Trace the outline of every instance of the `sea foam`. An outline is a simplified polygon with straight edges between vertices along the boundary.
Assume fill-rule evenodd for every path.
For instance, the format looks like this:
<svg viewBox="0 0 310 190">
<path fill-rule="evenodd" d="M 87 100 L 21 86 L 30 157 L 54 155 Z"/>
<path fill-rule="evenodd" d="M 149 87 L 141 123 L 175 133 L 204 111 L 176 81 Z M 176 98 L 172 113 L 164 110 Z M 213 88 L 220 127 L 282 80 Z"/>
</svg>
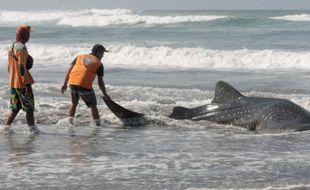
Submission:
<svg viewBox="0 0 310 190">
<path fill-rule="evenodd" d="M 227 50 L 217 50 L 198 47 L 194 48 L 174 48 L 166 46 L 143 47 L 132 45 L 112 44 L 107 47 L 111 51 L 103 57 L 103 61 L 113 67 L 138 68 L 164 68 L 187 69 L 272 69 L 310 69 L 309 61 L 310 59 L 310 51 L 299 51 L 299 52 L 279 50 L 251 50 L 247 49 Z M 53 63 L 53 65 L 60 65 L 64 62 L 71 62 L 79 53 L 88 53 L 91 46 L 90 44 L 72 44 L 68 45 L 32 44 L 27 45 L 29 53 L 36 59 L 36 64 L 40 64 L 44 65 L 46 61 Z M 7 50 L 11 46 L 7 44 L 5 45 L 0 45 L 0 64 L 2 65 L 6 64 L 7 54 Z"/>
<path fill-rule="evenodd" d="M 6 25 L 10 25 L 22 22 L 45 22 L 47 21 L 52 22 L 58 25 L 63 25 L 75 27 L 89 26 L 96 27 L 119 25 L 135 25 L 139 24 L 148 25 L 154 25 L 173 24 L 177 23 L 198 22 L 206 22 L 219 19 L 227 18 L 227 16 L 207 15 L 176 15 L 160 16 L 142 15 L 135 13 L 131 10 L 125 9 L 91 9 L 87 10 L 72 11 L 74 10 L 60 11 L 52 10 L 27 12 L 23 11 L 0 11 L 0 24 Z"/>
<path fill-rule="evenodd" d="M 100 26 L 123 25 L 153 25 L 174 24 L 178 23 L 205 22 L 220 19 L 226 18 L 226 16 L 203 15 L 175 16 L 150 16 L 128 15 L 123 15 L 103 16 L 99 16 L 95 14 L 94 15 L 69 17 L 64 17 L 56 24 L 61 25 L 66 25 L 75 27 L 88 26 Z"/>
<path fill-rule="evenodd" d="M 279 16 L 275 17 L 271 17 L 271 19 L 279 20 L 294 21 L 310 21 L 310 14 L 295 14 L 293 15 Z"/>
<path fill-rule="evenodd" d="M 127 9 L 90 9 L 86 10 L 81 10 L 75 11 L 71 10 L 63 11 L 52 10 L 32 11 L 0 11 L 0 23 L 19 22 L 39 22 L 51 20 L 59 20 L 65 17 L 70 17 L 88 15 L 117 15 L 132 14 L 132 11 Z"/>
</svg>

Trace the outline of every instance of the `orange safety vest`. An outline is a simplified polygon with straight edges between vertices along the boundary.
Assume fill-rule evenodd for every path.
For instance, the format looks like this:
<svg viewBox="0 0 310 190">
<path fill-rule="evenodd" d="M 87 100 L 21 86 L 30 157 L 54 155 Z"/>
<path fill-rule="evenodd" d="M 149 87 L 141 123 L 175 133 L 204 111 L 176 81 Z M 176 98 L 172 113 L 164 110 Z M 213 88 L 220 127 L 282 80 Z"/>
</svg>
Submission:
<svg viewBox="0 0 310 190">
<path fill-rule="evenodd" d="M 26 68 L 26 64 L 28 56 L 28 53 L 25 45 L 21 43 L 17 42 L 18 43 L 14 43 L 13 47 L 8 51 L 8 61 L 9 79 L 9 83 L 11 88 L 24 88 L 25 86 L 26 85 L 35 83 L 30 73 Z M 20 70 L 20 66 L 23 66 L 25 71 L 24 76 L 21 75 Z"/>
<path fill-rule="evenodd" d="M 76 62 L 70 72 L 69 77 L 68 83 L 71 85 L 75 85 L 80 86 L 87 89 L 92 89 L 92 84 L 96 77 L 97 71 L 101 64 L 100 60 L 95 56 L 90 54 L 81 54 L 83 55 L 79 55 L 76 59 Z"/>
</svg>

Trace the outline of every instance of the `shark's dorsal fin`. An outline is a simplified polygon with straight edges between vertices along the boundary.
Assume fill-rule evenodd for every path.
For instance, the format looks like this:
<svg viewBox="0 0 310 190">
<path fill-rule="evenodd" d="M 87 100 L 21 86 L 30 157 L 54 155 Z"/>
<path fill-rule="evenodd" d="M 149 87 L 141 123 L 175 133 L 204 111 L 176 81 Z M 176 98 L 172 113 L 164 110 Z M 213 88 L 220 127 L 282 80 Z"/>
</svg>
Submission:
<svg viewBox="0 0 310 190">
<path fill-rule="evenodd" d="M 228 102 L 232 100 L 237 99 L 241 97 L 243 97 L 243 95 L 233 87 L 229 84 L 223 81 L 218 81 L 216 85 L 215 91 L 215 95 L 213 101 L 212 99 L 212 103 L 221 103 Z"/>
</svg>

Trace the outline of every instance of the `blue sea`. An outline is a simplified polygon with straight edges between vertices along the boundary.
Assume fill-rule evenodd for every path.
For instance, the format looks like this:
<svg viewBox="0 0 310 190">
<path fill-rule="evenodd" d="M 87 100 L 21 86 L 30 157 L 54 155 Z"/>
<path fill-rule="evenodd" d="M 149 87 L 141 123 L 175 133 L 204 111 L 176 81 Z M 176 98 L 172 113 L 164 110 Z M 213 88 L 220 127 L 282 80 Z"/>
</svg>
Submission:
<svg viewBox="0 0 310 190">
<path fill-rule="evenodd" d="M 303 132 L 267 134 L 257 134 L 235 126 L 218 124 L 207 121 L 173 120 L 167 117 L 175 106 L 194 107 L 212 102 L 216 81 L 225 80 L 246 96 L 285 98 L 310 111 L 310 11 L 151 11 L 120 9 L 88 9 L 86 10 L 45 10 L 23 11 L 0 10 L 0 112 L 0 122 L 3 123 L 9 111 L 10 88 L 8 87 L 7 52 L 15 39 L 15 29 L 19 24 L 27 23 L 34 29 L 27 47 L 34 60 L 34 65 L 31 71 L 35 79 L 34 90 L 36 107 L 35 116 L 36 123 L 42 134 L 34 136 L 27 133 L 24 112 L 19 114 L 12 126 L 14 134 L 0 136 L 0 179 L 1 189 L 143 189 L 199 190 L 220 189 L 264 189 L 268 190 L 297 189 L 310 189 L 310 132 Z M 104 79 L 107 87 L 107 91 L 113 100 L 126 108 L 145 114 L 149 121 L 148 125 L 136 128 L 123 126 L 120 120 L 111 113 L 102 100 L 98 98 L 98 107 L 103 125 L 96 128 L 91 118 L 90 111 L 82 101 L 78 107 L 74 127 L 68 127 L 67 114 L 71 101 L 69 91 L 62 95 L 60 89 L 69 65 L 78 54 L 90 52 L 91 47 L 97 43 L 103 44 L 110 52 L 105 54 L 102 61 L 105 69 Z M 96 81 L 94 86 L 96 93 L 101 94 Z"/>
</svg>

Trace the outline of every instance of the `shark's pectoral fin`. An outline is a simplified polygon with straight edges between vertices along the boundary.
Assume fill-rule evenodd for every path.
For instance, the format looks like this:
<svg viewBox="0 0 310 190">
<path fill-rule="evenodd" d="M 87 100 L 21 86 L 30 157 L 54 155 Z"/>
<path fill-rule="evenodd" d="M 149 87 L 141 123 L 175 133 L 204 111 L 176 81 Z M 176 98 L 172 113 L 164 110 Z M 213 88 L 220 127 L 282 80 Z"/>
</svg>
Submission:
<svg viewBox="0 0 310 190">
<path fill-rule="evenodd" d="M 191 110 L 188 108 L 184 108 L 186 107 L 177 106 L 179 107 L 174 107 L 172 112 L 169 116 L 170 118 L 179 119 L 191 119 L 192 117 Z"/>
</svg>

